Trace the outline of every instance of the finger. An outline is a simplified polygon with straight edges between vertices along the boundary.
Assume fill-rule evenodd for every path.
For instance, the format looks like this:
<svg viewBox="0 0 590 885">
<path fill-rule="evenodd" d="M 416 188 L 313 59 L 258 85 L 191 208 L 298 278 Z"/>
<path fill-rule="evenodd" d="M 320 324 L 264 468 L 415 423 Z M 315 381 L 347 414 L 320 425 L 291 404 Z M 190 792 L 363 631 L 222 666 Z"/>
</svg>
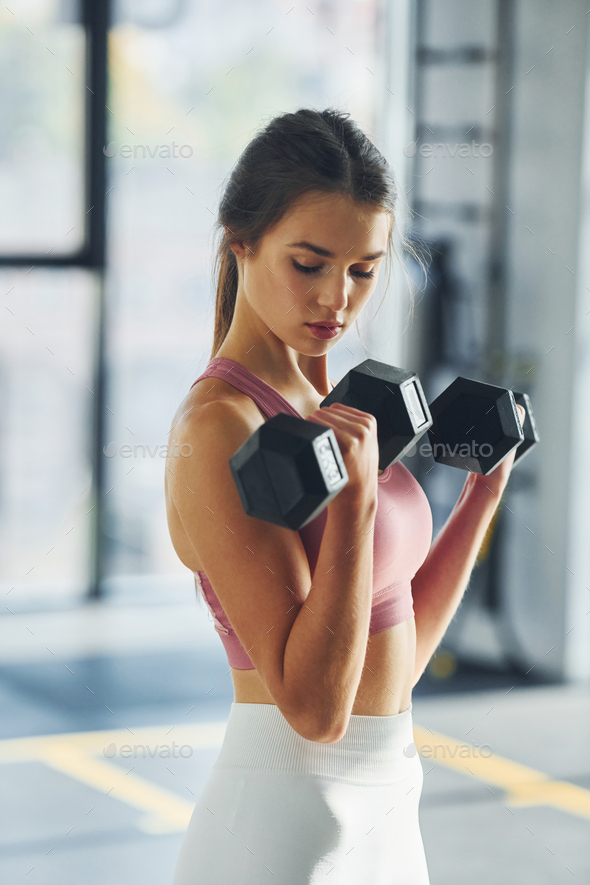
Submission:
<svg viewBox="0 0 590 885">
<path fill-rule="evenodd" d="M 308 420 L 328 426 L 336 430 L 340 430 L 350 432 L 358 431 L 359 421 L 347 419 L 344 415 L 337 415 L 333 413 L 327 415 L 317 414 L 309 415 L 306 420 Z"/>
<path fill-rule="evenodd" d="M 371 414 L 340 403 L 334 403 L 329 406 L 320 408 L 317 413 L 327 413 L 331 415 L 336 415 L 347 418 L 354 423 L 362 422 L 365 426 L 369 426 L 376 420 Z"/>
<path fill-rule="evenodd" d="M 357 409 L 354 407 L 340 403 L 333 403 L 328 406 L 322 407 L 322 411 L 326 410 L 326 409 L 331 411 L 342 410 L 355 416 L 361 417 L 365 417 L 371 414 L 365 411 Z"/>
<path fill-rule="evenodd" d="M 365 431 L 371 430 L 371 424 L 370 419 L 363 420 L 362 418 L 350 417 L 343 413 L 337 414 L 334 412 L 324 415 L 325 409 L 322 409 L 320 413 L 316 413 L 308 416 L 307 420 L 315 421 L 318 423 L 324 424 L 331 427 L 335 430 L 339 430 L 353 435 L 358 436 L 361 429 Z"/>
</svg>

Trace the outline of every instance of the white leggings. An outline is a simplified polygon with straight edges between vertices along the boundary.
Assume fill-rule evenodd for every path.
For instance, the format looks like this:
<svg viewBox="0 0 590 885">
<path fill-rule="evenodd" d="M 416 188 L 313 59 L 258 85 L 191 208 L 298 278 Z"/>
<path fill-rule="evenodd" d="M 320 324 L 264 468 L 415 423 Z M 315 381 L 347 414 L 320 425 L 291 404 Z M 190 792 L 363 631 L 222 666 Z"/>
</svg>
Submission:
<svg viewBox="0 0 590 885">
<path fill-rule="evenodd" d="M 423 778 L 422 764 L 413 741 L 412 708 L 393 716 L 352 715 L 345 736 L 335 743 L 325 744 L 306 740 L 291 727 L 276 705 L 233 703 L 220 752 L 198 799 L 180 850 L 172 885 L 384 885 L 430 885 L 418 817 Z"/>
</svg>

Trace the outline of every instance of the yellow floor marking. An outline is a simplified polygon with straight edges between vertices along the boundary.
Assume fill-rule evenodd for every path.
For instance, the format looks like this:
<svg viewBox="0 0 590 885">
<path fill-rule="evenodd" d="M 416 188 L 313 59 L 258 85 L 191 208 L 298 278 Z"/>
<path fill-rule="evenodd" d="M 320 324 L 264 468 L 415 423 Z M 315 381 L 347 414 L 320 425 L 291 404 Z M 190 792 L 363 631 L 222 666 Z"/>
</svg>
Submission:
<svg viewBox="0 0 590 885">
<path fill-rule="evenodd" d="M 147 829 L 151 832 L 181 832 L 186 829 L 193 809 L 193 803 L 131 772 L 127 774 L 124 770 L 103 759 L 95 758 L 74 746 L 65 745 L 49 747 L 42 753 L 42 761 L 52 768 L 59 771 L 104 793 L 110 790 L 110 795 L 138 809 L 149 813 L 149 817 L 143 823 L 142 829 Z"/>
<path fill-rule="evenodd" d="M 183 832 L 188 824 L 194 801 L 159 786 L 132 772 L 126 774 L 123 768 L 111 762 L 103 753 L 103 749 L 114 742 L 119 748 L 123 745 L 168 745 L 174 740 L 177 745 L 189 744 L 193 749 L 217 749 L 221 746 L 227 721 L 185 725 L 126 729 L 71 733 L 12 739 L 0 741 L 0 763 L 38 761 L 79 781 L 110 795 L 148 815 L 137 823 L 141 829 L 154 833 Z M 468 758 L 458 756 L 462 747 L 473 746 L 414 724 L 414 741 L 422 758 L 423 768 L 430 762 L 507 791 L 504 802 L 510 806 L 546 805 L 585 818 L 590 818 L 590 791 L 567 782 L 553 780 L 543 773 L 495 754 L 487 758 L 471 754 Z M 428 759 L 423 752 L 425 746 L 432 748 Z M 445 753 L 435 750 L 438 745 L 445 748 Z"/>
<path fill-rule="evenodd" d="M 0 741 L 0 763 L 32 761 L 41 762 L 54 769 L 142 811 L 148 814 L 137 823 L 140 829 L 152 833 L 185 832 L 195 803 L 132 772 L 127 774 L 124 769 L 110 761 L 103 755 L 103 749 L 113 742 L 118 746 L 149 745 L 153 751 L 156 745 L 170 745 L 173 739 L 178 747 L 188 743 L 193 749 L 214 749 L 221 746 L 227 722 L 213 722 L 187 726 L 142 728 L 90 732 L 69 733 Z M 134 759 L 128 759 L 130 769 Z"/>
<path fill-rule="evenodd" d="M 186 725 L 143 727 L 137 727 L 133 731 L 126 729 L 74 732 L 0 740 L 0 762 L 19 761 L 38 758 L 39 751 L 49 745 L 74 745 L 91 754 L 103 754 L 103 748 L 113 741 L 120 746 L 124 744 L 148 744 L 152 746 L 156 744 L 169 744 L 174 740 L 178 745 L 189 744 L 195 749 L 215 748 L 220 746 L 226 729 L 226 721 L 218 721 Z"/>
<path fill-rule="evenodd" d="M 547 805 L 584 818 L 590 818 L 590 791 L 565 781 L 558 781 L 539 771 L 494 754 L 487 758 L 480 756 L 459 757 L 460 748 L 469 745 L 441 733 L 434 733 L 418 725 L 414 725 L 414 741 L 422 758 L 423 766 L 430 761 L 465 775 L 506 790 L 505 804 L 513 806 Z M 420 749 L 425 746 L 429 747 L 429 758 L 424 757 Z M 449 748 L 444 751 L 435 749 L 437 745 Z"/>
</svg>

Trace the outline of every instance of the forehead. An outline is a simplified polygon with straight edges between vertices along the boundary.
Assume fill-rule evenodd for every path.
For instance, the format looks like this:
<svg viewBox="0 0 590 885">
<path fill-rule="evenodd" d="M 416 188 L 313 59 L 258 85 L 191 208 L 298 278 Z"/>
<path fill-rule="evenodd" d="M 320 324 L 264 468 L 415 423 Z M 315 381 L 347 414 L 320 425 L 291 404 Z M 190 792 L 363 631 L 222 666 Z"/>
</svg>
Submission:
<svg viewBox="0 0 590 885">
<path fill-rule="evenodd" d="M 380 207 L 357 201 L 346 195 L 318 193 L 314 192 L 304 195 L 294 202 L 277 225 L 273 232 L 274 238 L 285 243 L 303 240 L 307 240 L 335 252 L 346 251 L 357 242 L 364 247 L 370 247 L 365 251 L 375 251 L 386 248 L 389 230 L 392 219 L 391 214 Z"/>
</svg>

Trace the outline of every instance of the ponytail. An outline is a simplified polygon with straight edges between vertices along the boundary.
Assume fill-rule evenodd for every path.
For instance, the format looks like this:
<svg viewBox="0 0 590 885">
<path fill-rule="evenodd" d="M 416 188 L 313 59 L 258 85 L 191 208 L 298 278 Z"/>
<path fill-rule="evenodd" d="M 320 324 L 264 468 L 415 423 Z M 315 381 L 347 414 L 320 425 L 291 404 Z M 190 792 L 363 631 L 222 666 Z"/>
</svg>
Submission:
<svg viewBox="0 0 590 885">
<path fill-rule="evenodd" d="M 229 243 L 224 236 L 224 241 L 220 244 L 216 259 L 217 290 L 216 295 L 213 345 L 210 357 L 212 360 L 220 348 L 228 333 L 234 314 L 238 284 L 238 270 L 236 258 L 233 252 L 229 247 Z"/>
</svg>

